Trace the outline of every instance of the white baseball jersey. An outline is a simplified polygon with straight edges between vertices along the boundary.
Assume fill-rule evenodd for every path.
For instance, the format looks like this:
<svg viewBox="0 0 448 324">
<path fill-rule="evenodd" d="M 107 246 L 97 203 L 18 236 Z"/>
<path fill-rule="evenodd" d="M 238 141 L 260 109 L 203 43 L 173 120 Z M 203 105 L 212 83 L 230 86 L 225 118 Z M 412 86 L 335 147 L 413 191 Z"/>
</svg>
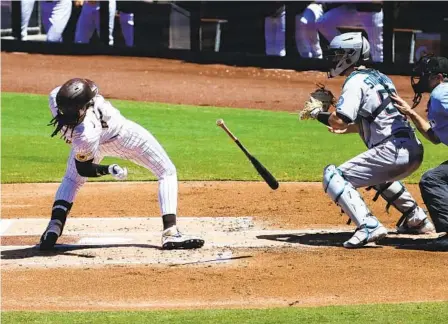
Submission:
<svg viewBox="0 0 448 324">
<path fill-rule="evenodd" d="M 72 148 L 67 164 L 67 170 L 62 182 L 56 194 L 55 200 L 73 201 L 78 191 L 88 179 L 77 174 L 75 159 L 81 162 L 93 159 L 93 163 L 99 164 L 105 156 L 115 157 L 131 161 L 151 171 L 159 179 L 159 202 L 162 215 L 169 214 L 176 214 L 178 189 L 176 168 L 161 145 L 149 131 L 136 123 L 127 119 L 108 101 L 102 95 L 96 95 L 93 99 L 95 105 L 87 110 L 84 120 L 72 130 L 67 131 L 64 139 L 71 144 Z M 49 104 L 52 115 L 56 116 L 57 112 L 56 95 L 61 87 L 57 87 L 50 93 Z M 65 126 L 60 132 L 65 133 Z"/>
<path fill-rule="evenodd" d="M 93 159 L 99 153 L 101 144 L 106 143 L 117 136 L 127 120 L 121 114 L 121 113 L 100 95 L 95 95 L 93 107 L 87 110 L 84 120 L 71 131 L 66 132 L 65 139 L 72 144 L 76 159 L 81 162 Z M 53 116 L 56 116 L 57 112 L 56 96 L 60 88 L 59 86 L 51 92 L 50 99 L 50 106 Z M 65 128 L 61 131 L 65 132 Z"/>
<path fill-rule="evenodd" d="M 396 92 L 395 87 L 390 79 L 385 75 L 375 70 L 369 69 L 363 69 L 355 71 L 349 75 L 344 84 L 341 95 L 336 105 L 337 113 L 346 117 L 350 120 L 358 124 L 360 129 L 360 134 L 368 148 L 371 148 L 383 141 L 388 137 L 400 130 L 414 131 L 405 116 L 400 113 L 391 102 L 371 123 L 368 119 L 389 95 L 383 84 L 387 86 L 391 92 Z"/>
</svg>

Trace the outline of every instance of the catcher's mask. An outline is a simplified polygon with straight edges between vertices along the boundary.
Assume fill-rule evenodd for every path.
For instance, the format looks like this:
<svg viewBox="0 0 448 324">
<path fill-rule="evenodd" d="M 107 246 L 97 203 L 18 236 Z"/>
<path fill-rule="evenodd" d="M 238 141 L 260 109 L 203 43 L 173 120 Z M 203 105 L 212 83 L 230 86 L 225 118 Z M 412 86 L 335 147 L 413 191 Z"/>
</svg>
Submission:
<svg viewBox="0 0 448 324">
<path fill-rule="evenodd" d="M 58 112 L 56 116 L 51 120 L 49 125 L 56 126 L 56 128 L 51 136 L 55 136 L 63 127 L 67 127 L 63 135 L 64 136 L 68 129 L 72 129 L 83 121 L 88 108 L 90 108 L 93 104 L 93 99 L 98 93 L 98 88 L 95 83 L 87 79 L 75 78 L 69 80 L 62 85 L 56 96 L 56 101 Z"/>
<path fill-rule="evenodd" d="M 351 33 L 346 33 L 336 36 L 330 43 L 328 50 L 324 51 L 324 57 L 328 63 L 330 68 L 328 75 L 329 78 L 335 77 L 340 75 L 350 67 L 360 65 L 364 62 L 367 62 L 370 58 L 370 45 L 366 38 L 362 36 L 362 33 L 358 32 L 349 32 Z"/>
<path fill-rule="evenodd" d="M 429 84 L 430 78 L 440 73 L 446 78 L 448 77 L 448 59 L 443 57 L 436 57 L 432 54 L 428 54 L 421 57 L 416 63 L 412 71 L 411 80 L 411 85 L 414 91 L 413 105 L 412 108 L 415 108 L 420 102 L 422 97 L 422 93 L 430 93 L 432 89 Z"/>
</svg>

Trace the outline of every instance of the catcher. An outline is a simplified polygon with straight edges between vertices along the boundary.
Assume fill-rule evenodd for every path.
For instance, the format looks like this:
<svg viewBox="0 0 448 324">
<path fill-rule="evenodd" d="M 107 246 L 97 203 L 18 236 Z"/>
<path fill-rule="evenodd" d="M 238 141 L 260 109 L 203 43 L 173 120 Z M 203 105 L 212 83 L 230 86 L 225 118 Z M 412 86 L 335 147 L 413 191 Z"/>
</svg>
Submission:
<svg viewBox="0 0 448 324">
<path fill-rule="evenodd" d="M 374 201 L 381 195 L 387 202 L 387 211 L 390 204 L 403 214 L 397 224 L 397 233 L 422 234 L 433 232 L 434 227 L 423 210 L 399 180 L 408 176 L 418 169 L 423 160 L 423 147 L 406 118 L 394 107 L 390 96 L 397 93 L 394 83 L 385 75 L 376 70 L 361 65 L 370 59 L 370 44 L 360 33 L 345 33 L 334 38 L 324 56 L 332 67 L 329 71 L 329 78 L 342 75 L 346 77 L 341 94 L 333 112 L 328 111 L 334 100 L 332 93 L 321 86 L 311 97 L 301 114 L 301 119 L 316 119 L 327 126 L 330 132 L 337 134 L 345 134 L 358 132 L 368 149 L 364 152 L 337 167 L 331 164 L 326 166 L 323 173 L 323 186 L 325 191 L 342 209 L 356 225 L 356 230 L 353 236 L 342 245 L 347 248 L 359 248 L 370 242 L 376 242 L 387 235 L 387 230 L 371 212 L 356 188 L 366 187 L 377 191 Z"/>
</svg>

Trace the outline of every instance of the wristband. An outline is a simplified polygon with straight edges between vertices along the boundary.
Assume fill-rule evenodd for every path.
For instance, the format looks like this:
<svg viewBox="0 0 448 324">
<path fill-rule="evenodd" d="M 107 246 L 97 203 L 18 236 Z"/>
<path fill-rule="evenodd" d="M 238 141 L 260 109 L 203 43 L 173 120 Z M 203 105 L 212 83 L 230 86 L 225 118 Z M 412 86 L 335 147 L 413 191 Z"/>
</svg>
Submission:
<svg viewBox="0 0 448 324">
<path fill-rule="evenodd" d="M 320 112 L 317 116 L 317 120 L 327 126 L 330 126 L 329 122 L 329 118 L 331 114 L 330 112 Z"/>
</svg>

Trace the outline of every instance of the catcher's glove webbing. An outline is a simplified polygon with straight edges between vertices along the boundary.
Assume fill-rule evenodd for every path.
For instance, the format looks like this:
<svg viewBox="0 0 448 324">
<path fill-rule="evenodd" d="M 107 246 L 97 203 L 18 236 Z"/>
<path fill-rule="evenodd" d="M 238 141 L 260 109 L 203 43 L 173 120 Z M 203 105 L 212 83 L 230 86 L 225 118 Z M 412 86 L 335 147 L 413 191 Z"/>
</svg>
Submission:
<svg viewBox="0 0 448 324">
<path fill-rule="evenodd" d="M 299 113 L 299 119 L 303 120 L 310 119 L 316 119 L 319 112 L 326 112 L 329 110 L 330 106 L 334 106 L 335 102 L 335 98 L 331 91 L 325 88 L 325 86 L 321 84 L 317 84 L 319 88 L 314 91 L 315 92 L 310 93 L 310 98 L 306 101 L 303 109 Z"/>
</svg>

